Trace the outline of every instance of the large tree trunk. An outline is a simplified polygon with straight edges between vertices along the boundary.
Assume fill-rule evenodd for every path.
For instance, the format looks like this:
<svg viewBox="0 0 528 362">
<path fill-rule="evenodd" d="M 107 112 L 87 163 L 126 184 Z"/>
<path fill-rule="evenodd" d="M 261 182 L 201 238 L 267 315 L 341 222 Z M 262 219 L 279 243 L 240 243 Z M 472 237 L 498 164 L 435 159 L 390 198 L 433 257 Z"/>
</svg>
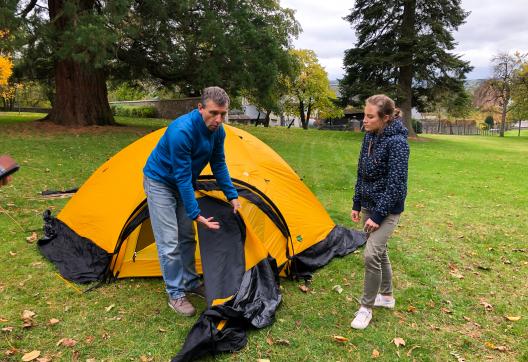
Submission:
<svg viewBox="0 0 528 362">
<path fill-rule="evenodd" d="M 312 99 L 310 96 L 309 100 L 308 109 L 307 107 L 306 124 L 302 126 L 304 129 L 308 129 L 310 119 L 311 115 L 312 106 L 313 102 L 312 103 Z"/>
<path fill-rule="evenodd" d="M 63 125 L 72 126 L 111 125 L 115 123 L 108 101 L 105 75 L 102 70 L 92 69 L 86 65 L 80 64 L 71 60 L 59 60 L 55 66 L 55 80 L 56 86 L 55 101 L 48 118 L 52 122 Z"/>
<path fill-rule="evenodd" d="M 271 111 L 267 111 L 265 117 L 264 121 L 263 123 L 264 127 L 269 127 L 270 119 L 270 117 Z"/>
<path fill-rule="evenodd" d="M 77 62 L 70 59 L 60 59 L 55 62 L 55 95 L 53 107 L 47 118 L 54 123 L 71 126 L 106 125 L 114 124 L 113 116 L 108 103 L 106 83 L 106 76 L 104 70 L 95 68 L 90 64 Z M 65 6 L 66 0 L 48 0 L 50 22 L 56 31 L 66 31 L 77 23 L 76 15 L 66 15 Z M 78 11 L 91 11 L 95 5 L 95 0 L 83 0 L 78 3 Z"/>
<path fill-rule="evenodd" d="M 510 98 L 510 92 L 509 87 L 505 84 L 503 92 L 502 105 L 501 120 L 500 137 L 504 137 L 505 132 L 506 128 L 506 118 L 508 110 L 509 109 L 507 109 Z"/>
<path fill-rule="evenodd" d="M 302 126 L 305 130 L 307 127 L 305 125 L 306 122 L 304 110 L 304 102 L 301 98 L 299 101 L 299 111 L 301 123 Z"/>
<path fill-rule="evenodd" d="M 398 91 L 401 104 L 400 105 L 401 112 L 410 137 L 416 137 L 416 134 L 412 126 L 412 95 L 413 65 L 412 48 L 414 48 L 416 0 L 404 0 L 404 6 L 402 24 L 401 38 L 399 42 L 399 53 L 405 56 L 401 60 L 399 70 Z"/>
</svg>

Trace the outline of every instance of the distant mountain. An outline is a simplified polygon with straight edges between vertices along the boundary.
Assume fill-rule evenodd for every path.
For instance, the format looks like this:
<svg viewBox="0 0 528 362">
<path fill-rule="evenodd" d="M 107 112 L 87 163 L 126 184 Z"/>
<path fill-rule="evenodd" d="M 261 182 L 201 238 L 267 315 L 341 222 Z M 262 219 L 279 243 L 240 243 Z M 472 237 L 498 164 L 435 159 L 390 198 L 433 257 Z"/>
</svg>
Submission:
<svg viewBox="0 0 528 362">
<path fill-rule="evenodd" d="M 471 93 L 483 83 L 487 79 L 469 79 L 464 82 L 464 83 L 466 90 L 470 92 Z"/>
</svg>

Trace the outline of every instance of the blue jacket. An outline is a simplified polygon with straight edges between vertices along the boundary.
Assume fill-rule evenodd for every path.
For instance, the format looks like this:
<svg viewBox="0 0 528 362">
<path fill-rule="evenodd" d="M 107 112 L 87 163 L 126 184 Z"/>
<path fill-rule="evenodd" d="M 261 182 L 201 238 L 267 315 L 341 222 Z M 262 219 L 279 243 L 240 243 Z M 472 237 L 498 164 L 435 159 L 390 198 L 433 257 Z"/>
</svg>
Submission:
<svg viewBox="0 0 528 362">
<path fill-rule="evenodd" d="M 380 134 L 366 133 L 362 145 L 358 163 L 357 178 L 353 202 L 353 210 L 361 211 L 361 207 L 368 209 L 371 214 L 371 219 L 379 225 L 388 214 L 397 214 L 403 212 L 407 189 L 409 148 L 407 140 L 408 132 L 399 117 L 390 122 Z"/>
<path fill-rule="evenodd" d="M 200 210 L 196 201 L 194 187 L 197 178 L 209 162 L 218 184 L 223 191 L 228 200 L 237 198 L 238 194 L 232 183 L 225 160 L 224 149 L 225 131 L 221 124 L 217 131 L 212 132 L 207 128 L 199 111 L 196 109 L 178 118 L 170 124 L 149 157 L 143 171 L 146 176 L 154 180 L 165 184 L 179 191 L 184 204 L 187 215 L 193 220 L 200 215 Z"/>
</svg>

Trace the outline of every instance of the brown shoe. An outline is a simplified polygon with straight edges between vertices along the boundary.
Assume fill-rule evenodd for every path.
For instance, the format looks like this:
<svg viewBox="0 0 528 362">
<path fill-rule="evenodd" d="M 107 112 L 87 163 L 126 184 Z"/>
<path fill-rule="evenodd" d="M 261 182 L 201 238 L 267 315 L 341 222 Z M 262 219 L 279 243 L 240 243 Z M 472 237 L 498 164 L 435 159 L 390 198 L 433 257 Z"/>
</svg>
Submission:
<svg viewBox="0 0 528 362">
<path fill-rule="evenodd" d="M 184 295 L 183 297 L 176 299 L 169 299 L 168 305 L 176 312 L 182 315 L 190 317 L 195 315 L 196 314 L 196 310 L 194 307 Z"/>
<path fill-rule="evenodd" d="M 189 293 L 197 295 L 203 298 L 207 297 L 206 296 L 205 291 L 205 286 L 203 283 L 201 284 L 195 288 L 188 290 L 187 293 Z"/>
</svg>

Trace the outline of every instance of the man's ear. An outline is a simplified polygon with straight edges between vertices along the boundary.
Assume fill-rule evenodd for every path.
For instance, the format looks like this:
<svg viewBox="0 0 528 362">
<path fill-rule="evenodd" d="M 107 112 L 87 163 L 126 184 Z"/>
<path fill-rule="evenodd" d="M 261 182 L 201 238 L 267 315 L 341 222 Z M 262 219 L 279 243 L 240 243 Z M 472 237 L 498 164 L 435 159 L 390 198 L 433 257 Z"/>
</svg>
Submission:
<svg viewBox="0 0 528 362">
<path fill-rule="evenodd" d="M 199 102 L 198 105 L 198 109 L 200 110 L 204 109 L 204 105 L 203 107 L 202 103 Z"/>
</svg>

